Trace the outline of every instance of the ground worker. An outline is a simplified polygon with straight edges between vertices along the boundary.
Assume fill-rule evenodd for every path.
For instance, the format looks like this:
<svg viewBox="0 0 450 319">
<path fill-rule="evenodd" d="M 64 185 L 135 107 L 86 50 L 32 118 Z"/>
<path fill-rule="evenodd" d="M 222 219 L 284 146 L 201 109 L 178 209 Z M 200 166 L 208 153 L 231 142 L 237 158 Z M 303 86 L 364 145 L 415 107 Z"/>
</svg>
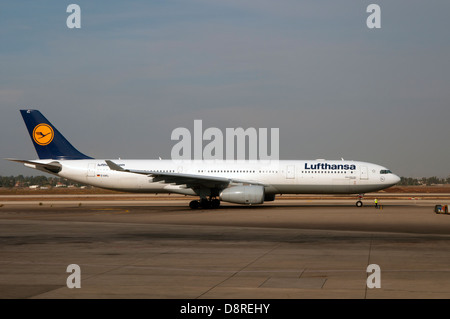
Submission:
<svg viewBox="0 0 450 319">
<path fill-rule="evenodd" d="M 378 208 L 378 199 L 376 198 L 374 199 L 375 207 L 376 208 Z"/>
</svg>

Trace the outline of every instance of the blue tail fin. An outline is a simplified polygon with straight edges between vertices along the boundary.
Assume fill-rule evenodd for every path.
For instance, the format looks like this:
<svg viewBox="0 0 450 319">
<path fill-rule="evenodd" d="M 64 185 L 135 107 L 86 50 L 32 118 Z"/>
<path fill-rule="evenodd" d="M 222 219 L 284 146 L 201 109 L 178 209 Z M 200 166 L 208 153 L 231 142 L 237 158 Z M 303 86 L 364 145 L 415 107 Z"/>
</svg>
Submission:
<svg viewBox="0 0 450 319">
<path fill-rule="evenodd" d="M 24 120 L 37 153 L 40 159 L 72 160 L 75 159 L 88 159 L 92 158 L 83 154 L 73 147 L 59 131 L 37 110 L 20 110 L 22 116 Z"/>
</svg>

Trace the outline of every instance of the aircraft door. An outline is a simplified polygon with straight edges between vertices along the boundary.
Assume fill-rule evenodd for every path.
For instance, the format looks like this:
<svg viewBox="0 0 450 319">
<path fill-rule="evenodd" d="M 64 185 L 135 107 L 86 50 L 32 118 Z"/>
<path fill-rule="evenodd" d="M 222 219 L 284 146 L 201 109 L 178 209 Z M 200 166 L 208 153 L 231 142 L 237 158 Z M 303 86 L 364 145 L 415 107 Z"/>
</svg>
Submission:
<svg viewBox="0 0 450 319">
<path fill-rule="evenodd" d="M 88 164 L 87 177 L 95 177 L 96 169 L 96 163 L 90 163 Z"/>
<path fill-rule="evenodd" d="M 368 170 L 367 166 L 361 166 L 360 173 L 360 179 L 363 180 L 367 180 L 368 178 Z"/>
<path fill-rule="evenodd" d="M 288 165 L 286 169 L 286 179 L 295 179 L 295 165 Z"/>
</svg>

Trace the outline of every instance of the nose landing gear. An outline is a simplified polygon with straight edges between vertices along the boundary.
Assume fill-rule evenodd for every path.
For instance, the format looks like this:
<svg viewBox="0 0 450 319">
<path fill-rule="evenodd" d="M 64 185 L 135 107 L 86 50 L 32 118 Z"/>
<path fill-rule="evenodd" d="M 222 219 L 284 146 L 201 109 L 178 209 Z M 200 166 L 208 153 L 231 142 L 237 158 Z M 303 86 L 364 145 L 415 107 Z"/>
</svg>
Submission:
<svg viewBox="0 0 450 319">
<path fill-rule="evenodd" d="M 358 201 L 357 199 L 356 206 L 358 207 L 362 207 L 363 205 L 362 199 L 364 194 L 359 194 L 358 197 Z"/>
</svg>

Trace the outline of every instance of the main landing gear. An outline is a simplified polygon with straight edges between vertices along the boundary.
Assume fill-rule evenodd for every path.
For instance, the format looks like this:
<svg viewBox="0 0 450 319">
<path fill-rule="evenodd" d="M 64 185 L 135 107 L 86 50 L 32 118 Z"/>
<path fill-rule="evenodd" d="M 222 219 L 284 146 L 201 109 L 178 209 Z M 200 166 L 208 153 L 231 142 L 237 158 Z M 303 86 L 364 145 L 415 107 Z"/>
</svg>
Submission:
<svg viewBox="0 0 450 319">
<path fill-rule="evenodd" d="M 200 208 L 204 209 L 208 209 L 210 208 L 215 209 L 219 208 L 220 204 L 220 200 L 215 198 L 210 198 L 209 200 L 206 198 L 202 198 L 199 200 L 194 200 L 189 203 L 189 207 L 192 209 L 196 209 Z"/>
<path fill-rule="evenodd" d="M 358 201 L 356 202 L 356 206 L 358 207 L 362 207 L 363 205 L 362 199 L 364 194 L 359 194 L 358 197 Z"/>
</svg>

